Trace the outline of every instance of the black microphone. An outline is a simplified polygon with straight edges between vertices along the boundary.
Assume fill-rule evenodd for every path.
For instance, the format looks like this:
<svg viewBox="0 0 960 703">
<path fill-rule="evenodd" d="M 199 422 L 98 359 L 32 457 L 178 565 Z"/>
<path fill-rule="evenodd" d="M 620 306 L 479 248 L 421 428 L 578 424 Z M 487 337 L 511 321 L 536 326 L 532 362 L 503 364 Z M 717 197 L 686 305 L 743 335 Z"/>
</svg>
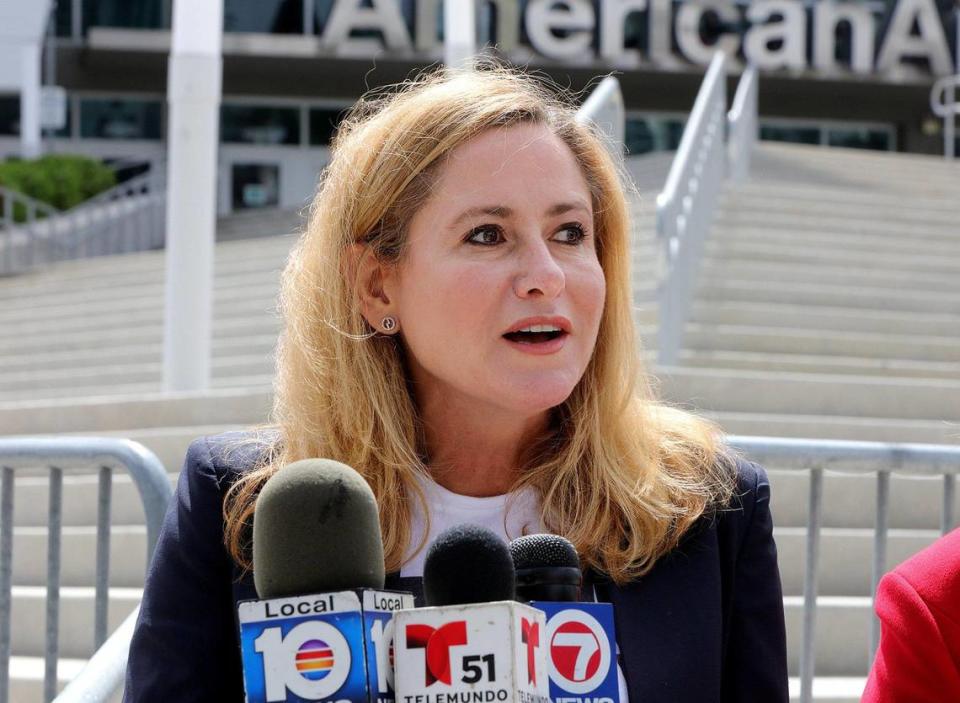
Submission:
<svg viewBox="0 0 960 703">
<path fill-rule="evenodd" d="M 425 559 L 423 573 L 424 598 L 427 606 L 442 606 L 515 600 L 515 572 L 509 549 L 503 540 L 487 529 L 474 525 L 460 525 L 448 529 L 441 533 L 428 549 Z"/>
<path fill-rule="evenodd" d="M 247 703 L 311 700 L 335 700 L 345 703 L 394 700 L 391 654 L 394 611 L 414 605 L 412 594 L 384 591 L 384 561 L 377 503 L 368 483 L 353 469 L 333 460 L 308 459 L 281 468 L 263 485 L 254 510 L 253 539 L 254 580 L 259 599 L 238 604 L 241 650 Z"/>
<path fill-rule="evenodd" d="M 543 612 L 547 617 L 545 642 L 550 683 L 550 699 L 573 703 L 592 703 L 596 701 L 619 701 L 615 630 L 613 609 L 609 603 L 582 602 L 580 596 L 582 576 L 578 554 L 573 544 L 562 536 L 550 534 L 535 534 L 521 537 L 511 542 L 509 548 L 517 570 L 518 595 Z"/>
<path fill-rule="evenodd" d="M 509 550 L 516 571 L 517 595 L 522 602 L 539 601 L 561 601 L 572 602 L 580 600 L 582 576 L 578 554 L 572 543 L 560 536 L 551 534 L 534 534 L 517 538 L 510 543 Z"/>
</svg>

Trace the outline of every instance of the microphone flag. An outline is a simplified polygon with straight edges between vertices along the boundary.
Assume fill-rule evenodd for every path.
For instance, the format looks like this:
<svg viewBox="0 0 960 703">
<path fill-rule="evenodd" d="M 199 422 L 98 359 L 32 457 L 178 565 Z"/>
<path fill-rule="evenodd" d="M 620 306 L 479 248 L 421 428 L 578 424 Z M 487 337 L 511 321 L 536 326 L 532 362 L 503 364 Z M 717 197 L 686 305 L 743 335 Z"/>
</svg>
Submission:
<svg viewBox="0 0 960 703">
<path fill-rule="evenodd" d="M 451 703 L 463 701 L 483 703 L 505 702 L 518 703 L 550 703 L 546 655 L 542 644 L 546 621 L 544 613 L 530 606 L 510 601 L 403 609 L 395 614 L 396 694 L 397 703 Z"/>
<path fill-rule="evenodd" d="M 607 603 L 542 601 L 532 601 L 530 605 L 542 611 L 546 617 L 544 645 L 550 681 L 549 694 L 553 703 L 619 703 L 619 698 L 613 606 Z"/>
<path fill-rule="evenodd" d="M 246 699 L 247 703 L 299 703 L 305 701 L 320 701 L 327 703 L 393 703 L 393 614 L 403 608 L 413 608 L 413 594 L 367 589 L 322 594 L 241 602 L 238 607 L 238 617 Z"/>
</svg>

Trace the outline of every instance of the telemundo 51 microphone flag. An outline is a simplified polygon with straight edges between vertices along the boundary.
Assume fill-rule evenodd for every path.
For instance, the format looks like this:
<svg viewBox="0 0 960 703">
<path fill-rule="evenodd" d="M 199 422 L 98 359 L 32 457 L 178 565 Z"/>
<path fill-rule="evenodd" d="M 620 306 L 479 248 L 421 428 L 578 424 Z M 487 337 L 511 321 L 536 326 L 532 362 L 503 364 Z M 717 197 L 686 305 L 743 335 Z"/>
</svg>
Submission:
<svg viewBox="0 0 960 703">
<path fill-rule="evenodd" d="M 553 703 L 619 703 L 619 696 L 613 606 L 607 603 L 542 601 L 532 601 L 530 605 L 544 612 L 547 618 L 544 641 L 550 680 L 550 698 Z"/>
<path fill-rule="evenodd" d="M 238 609 L 241 650 L 247 703 L 298 703 L 306 701 L 328 703 L 393 703 L 393 613 L 403 608 L 413 608 L 415 598 L 407 593 L 363 589 L 306 596 L 240 602 Z"/>
<path fill-rule="evenodd" d="M 400 611 L 395 615 L 396 703 L 550 703 L 548 676 L 543 644 L 545 621 L 543 611 L 515 602 L 497 602 L 439 606 Z"/>
</svg>

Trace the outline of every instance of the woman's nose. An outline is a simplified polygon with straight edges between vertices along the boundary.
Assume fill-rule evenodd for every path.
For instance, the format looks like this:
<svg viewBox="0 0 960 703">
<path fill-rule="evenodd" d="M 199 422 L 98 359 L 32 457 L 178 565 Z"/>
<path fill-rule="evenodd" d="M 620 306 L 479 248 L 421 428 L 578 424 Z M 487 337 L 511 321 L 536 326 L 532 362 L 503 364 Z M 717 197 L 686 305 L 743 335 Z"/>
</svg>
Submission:
<svg viewBox="0 0 960 703">
<path fill-rule="evenodd" d="M 517 274 L 514 280 L 514 289 L 517 296 L 522 298 L 531 297 L 540 297 L 553 298 L 557 296 L 563 291 L 565 284 L 565 274 L 554 258 L 550 250 L 547 242 L 541 240 L 535 244 L 525 247 L 519 258 L 519 266 Z"/>
</svg>

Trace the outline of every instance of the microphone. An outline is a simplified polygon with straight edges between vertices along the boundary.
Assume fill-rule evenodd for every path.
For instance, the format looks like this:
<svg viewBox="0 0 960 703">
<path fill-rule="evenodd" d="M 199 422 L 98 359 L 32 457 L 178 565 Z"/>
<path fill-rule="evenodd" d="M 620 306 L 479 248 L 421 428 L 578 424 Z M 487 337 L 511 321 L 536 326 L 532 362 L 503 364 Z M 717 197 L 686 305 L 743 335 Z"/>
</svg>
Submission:
<svg viewBox="0 0 960 703">
<path fill-rule="evenodd" d="M 242 602 L 237 606 L 246 699 L 247 703 L 269 703 L 306 700 L 345 703 L 394 702 L 391 654 L 394 611 L 413 606 L 413 595 L 383 590 L 385 574 L 378 510 L 375 498 L 367 482 L 353 469 L 333 460 L 307 459 L 284 466 L 263 485 L 254 510 L 253 537 L 254 582 L 259 599 Z"/>
<path fill-rule="evenodd" d="M 507 545 L 493 533 L 479 526 L 463 525 L 444 530 L 429 548 L 424 562 L 423 585 L 427 608 L 399 610 L 395 616 L 396 693 L 400 703 L 445 703 L 453 701 L 516 701 L 520 703 L 549 703 L 546 661 L 542 640 L 546 619 L 541 611 L 515 601 L 515 576 L 513 564 Z"/>
<path fill-rule="evenodd" d="M 546 615 L 545 643 L 551 700 L 555 703 L 619 703 L 619 684 L 616 663 L 616 642 L 613 609 L 610 603 L 582 602 L 580 594 L 582 575 L 576 549 L 566 538 L 550 534 L 535 534 L 517 538 L 510 543 L 509 549 L 517 571 L 518 594 Z"/>
</svg>

